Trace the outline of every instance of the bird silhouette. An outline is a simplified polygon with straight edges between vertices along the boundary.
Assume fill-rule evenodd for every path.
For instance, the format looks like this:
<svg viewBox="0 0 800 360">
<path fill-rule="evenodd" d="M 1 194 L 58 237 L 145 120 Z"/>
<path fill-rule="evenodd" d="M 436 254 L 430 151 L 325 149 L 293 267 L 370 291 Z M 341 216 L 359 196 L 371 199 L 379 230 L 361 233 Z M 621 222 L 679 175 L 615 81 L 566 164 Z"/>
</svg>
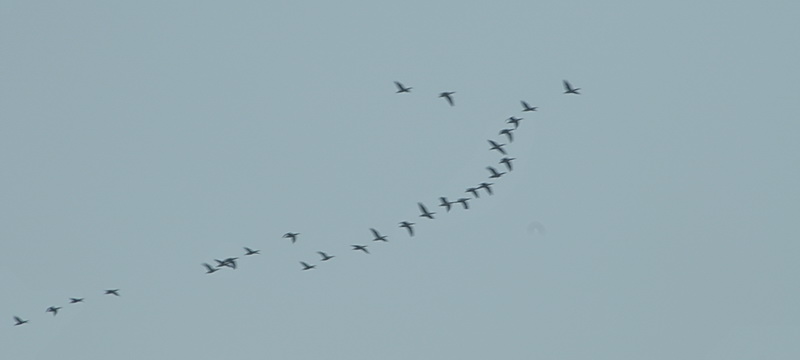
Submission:
<svg viewBox="0 0 800 360">
<path fill-rule="evenodd" d="M 445 207 L 447 212 L 449 212 L 453 203 L 454 202 L 449 202 L 446 197 L 440 197 L 440 205 L 438 206 Z"/>
<path fill-rule="evenodd" d="M 398 227 L 403 227 L 407 229 L 409 234 L 409 236 L 414 236 L 414 232 L 413 227 L 414 223 L 403 221 L 404 222 L 400 222 L 400 226 Z"/>
<path fill-rule="evenodd" d="M 454 102 L 452 96 L 455 92 L 443 92 L 439 94 L 439 97 L 443 97 L 446 98 L 446 99 L 450 105 L 450 106 L 454 106 Z"/>
<path fill-rule="evenodd" d="M 492 150 L 496 150 L 501 153 L 501 154 L 506 155 L 506 151 L 501 147 L 505 146 L 505 144 L 499 144 L 492 140 L 486 140 L 493 146 L 489 149 Z"/>
<path fill-rule="evenodd" d="M 210 265 L 206 263 L 203 263 L 203 265 L 206 269 L 207 270 L 206 273 L 209 274 L 213 273 L 220 270 L 218 269 L 220 268 L 215 268 Z"/>
<path fill-rule="evenodd" d="M 468 200 L 471 200 L 468 198 L 461 198 L 456 201 L 462 204 L 464 210 L 469 209 Z"/>
<path fill-rule="evenodd" d="M 479 196 L 478 189 L 474 187 L 470 187 L 472 188 L 468 188 L 465 192 L 467 192 L 472 193 L 472 194 L 475 198 L 479 198 Z"/>
<path fill-rule="evenodd" d="M 532 111 L 537 111 L 538 107 L 532 107 L 525 101 L 521 101 L 521 103 L 523 107 L 523 112 Z"/>
<path fill-rule="evenodd" d="M 388 236 L 383 235 L 383 236 L 375 229 L 374 228 L 370 228 L 370 230 L 372 233 L 374 237 L 373 241 L 379 241 L 388 242 L 387 237 Z"/>
<path fill-rule="evenodd" d="M 409 93 L 412 88 L 413 87 L 404 87 L 400 82 L 396 81 L 394 81 L 394 83 L 397 87 L 399 89 L 395 92 L 398 93 Z"/>
<path fill-rule="evenodd" d="M 25 324 L 29 322 L 28 320 L 24 320 L 19 317 L 15 316 L 13 317 L 16 322 L 14 326 L 17 326 Z"/>
<path fill-rule="evenodd" d="M 355 251 L 359 250 L 364 252 L 365 253 L 369 254 L 369 251 L 366 249 L 367 245 L 352 245 L 353 249 L 351 249 Z"/>
<path fill-rule="evenodd" d="M 490 176 L 490 178 L 498 178 L 502 176 L 506 172 L 498 172 L 497 170 L 490 166 L 487 166 L 486 169 L 490 171 L 492 173 Z"/>
<path fill-rule="evenodd" d="M 335 257 L 336 256 L 329 255 L 324 252 L 320 251 L 317 251 L 317 253 L 321 255 L 322 258 L 321 261 L 326 261 L 331 259 Z"/>
<path fill-rule="evenodd" d="M 579 88 L 573 88 L 570 83 L 566 80 L 563 80 L 563 84 L 565 89 L 564 94 L 574 94 L 579 95 L 581 94 L 577 91 L 581 89 Z"/>
<path fill-rule="evenodd" d="M 419 208 L 422 213 L 420 216 L 421 217 L 426 217 L 430 219 L 434 219 L 434 216 L 435 212 L 429 212 L 423 204 L 418 202 L 418 204 Z"/>
<path fill-rule="evenodd" d="M 510 142 L 508 143 L 513 142 L 513 136 L 512 131 L 515 129 L 504 129 L 499 132 L 499 135 L 505 134 L 507 137 L 509 141 Z"/>
<path fill-rule="evenodd" d="M 477 188 L 481 189 L 480 188 L 486 189 L 487 193 L 490 195 L 494 194 L 493 193 L 492 190 L 490 186 L 494 184 L 492 183 L 488 183 L 484 182 L 478 185 L 481 185 Z"/>
<path fill-rule="evenodd" d="M 105 290 L 105 295 L 111 295 L 120 296 L 118 292 L 119 292 L 119 289 L 108 289 L 110 290 Z"/>
<path fill-rule="evenodd" d="M 300 263 L 303 267 L 302 271 L 303 270 L 308 270 L 313 269 L 317 266 L 313 265 L 310 265 L 306 263 L 301 261 Z"/>
<path fill-rule="evenodd" d="M 288 232 L 282 236 L 285 238 L 290 238 L 293 244 L 294 243 L 296 242 L 296 239 L 299 234 L 300 233 L 296 233 Z"/>
<path fill-rule="evenodd" d="M 237 261 L 238 257 L 230 257 L 223 260 L 214 259 L 218 262 L 217 267 L 220 268 L 224 266 L 231 267 L 229 268 L 235 269 L 237 268 L 236 259 Z"/>
<path fill-rule="evenodd" d="M 260 254 L 260 250 L 253 250 L 247 247 L 244 247 L 245 252 L 246 250 L 245 256 L 251 255 Z"/>
<path fill-rule="evenodd" d="M 514 129 L 517 129 L 521 120 L 523 120 L 522 118 L 518 118 L 511 116 L 513 117 L 509 117 L 506 122 L 514 125 Z"/>
<path fill-rule="evenodd" d="M 84 298 L 70 298 L 70 304 L 72 304 L 79 303 L 84 301 Z"/>
<path fill-rule="evenodd" d="M 508 171 L 512 171 L 512 165 L 511 161 L 513 160 L 517 160 L 515 158 L 511 158 L 505 157 L 501 159 L 499 163 L 504 164 L 508 170 Z"/>
<path fill-rule="evenodd" d="M 56 316 L 58 312 L 61 308 L 62 307 L 50 306 L 51 307 L 47 308 L 46 312 L 52 312 L 54 317 L 55 316 Z"/>
</svg>

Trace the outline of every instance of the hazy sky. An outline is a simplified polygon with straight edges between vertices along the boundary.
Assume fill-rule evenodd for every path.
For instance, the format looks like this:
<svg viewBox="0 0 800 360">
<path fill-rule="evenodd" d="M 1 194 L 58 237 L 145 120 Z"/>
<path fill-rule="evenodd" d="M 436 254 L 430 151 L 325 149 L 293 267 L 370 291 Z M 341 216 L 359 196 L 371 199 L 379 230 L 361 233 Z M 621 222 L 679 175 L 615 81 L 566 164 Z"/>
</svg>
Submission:
<svg viewBox="0 0 800 360">
<path fill-rule="evenodd" d="M 800 359 L 800 270 L 797 220 L 800 216 L 800 93 L 798 1 L 520 1 L 472 3 L 461 1 L 128 1 L 4 1 L 0 6 L 0 355 L 9 359 L 602 359 Z M 469 210 L 439 208 L 436 198 L 469 196 L 463 190 L 487 179 L 486 165 L 502 168 L 486 139 L 507 142 L 499 133 L 509 115 L 524 117 L 508 149 L 516 170 L 494 181 L 495 195 L 473 200 Z M 240 268 L 206 275 L 201 263 L 239 255 Z M 435 221 L 418 217 L 417 201 L 437 212 Z M 562 78 L 583 89 L 580 96 L 562 94 Z M 409 238 L 397 222 L 416 221 L 417 236 Z M 388 243 L 371 242 L 371 226 L 390 236 Z M 436 96 L 443 91 L 456 91 L 454 108 Z M 395 94 L 395 79 L 414 88 L 410 94 Z M 521 113 L 520 99 L 540 107 L 537 113 Z M 243 246 L 261 249 L 262 255 L 243 258 Z M 370 255 L 351 251 L 351 244 L 369 244 Z M 281 237 L 287 231 L 302 233 L 296 245 Z M 105 288 L 121 288 L 121 298 L 102 295 Z M 319 265 L 314 271 L 301 271 L 299 260 Z M 43 310 L 53 305 L 64 307 L 55 318 Z M 31 321 L 23 326 L 12 326 L 15 314 Z M 318 249 L 337 257 L 321 264 Z M 84 304 L 67 305 L 68 297 L 86 297 Z"/>
</svg>

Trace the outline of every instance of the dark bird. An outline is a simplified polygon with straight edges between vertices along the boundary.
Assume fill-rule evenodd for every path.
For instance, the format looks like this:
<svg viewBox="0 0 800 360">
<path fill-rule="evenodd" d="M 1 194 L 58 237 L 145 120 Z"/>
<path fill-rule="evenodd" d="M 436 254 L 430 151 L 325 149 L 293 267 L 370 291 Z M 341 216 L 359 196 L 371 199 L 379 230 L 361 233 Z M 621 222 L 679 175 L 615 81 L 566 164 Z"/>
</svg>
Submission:
<svg viewBox="0 0 800 360">
<path fill-rule="evenodd" d="M 516 118 L 512 116 L 513 117 L 508 118 L 506 122 L 514 125 L 514 129 L 517 129 L 521 120 L 524 120 L 521 118 Z"/>
<path fill-rule="evenodd" d="M 407 229 L 410 236 L 414 236 L 414 234 L 413 227 L 414 223 L 413 223 L 405 221 L 398 223 L 400 224 L 399 227 L 403 227 Z"/>
<path fill-rule="evenodd" d="M 367 245 L 352 245 L 353 249 L 351 250 L 359 250 L 364 252 L 368 254 L 369 254 L 369 251 L 366 249 Z"/>
<path fill-rule="evenodd" d="M 523 107 L 523 112 L 532 111 L 537 111 L 538 107 L 532 107 L 525 101 L 521 101 L 521 103 Z"/>
<path fill-rule="evenodd" d="M 413 87 L 404 87 L 400 82 L 396 81 L 394 81 L 394 83 L 397 87 L 398 89 L 396 93 L 409 93 L 412 88 Z"/>
<path fill-rule="evenodd" d="M 387 236 L 382 236 L 376 229 L 372 228 L 370 228 L 370 230 L 372 233 L 374 237 L 373 241 L 380 241 L 387 242 Z"/>
<path fill-rule="evenodd" d="M 52 306 L 48 308 L 47 308 L 46 312 L 52 312 L 54 317 L 55 316 L 56 316 L 59 309 L 61 309 L 61 307 Z"/>
<path fill-rule="evenodd" d="M 461 203 L 464 209 L 469 209 L 469 205 L 468 205 L 467 201 L 471 199 L 468 198 L 461 198 L 456 201 L 460 203 Z"/>
<path fill-rule="evenodd" d="M 493 146 L 489 149 L 492 150 L 496 150 L 500 152 L 501 154 L 506 155 L 506 151 L 501 147 L 505 146 L 505 144 L 499 144 L 495 142 L 492 140 L 486 140 Z"/>
<path fill-rule="evenodd" d="M 515 160 L 515 158 L 511 158 L 505 157 L 501 159 L 499 163 L 504 164 L 508 170 L 508 171 L 512 171 L 512 165 L 511 161 L 514 160 Z"/>
<path fill-rule="evenodd" d="M 505 134 L 507 137 L 509 141 L 510 142 L 508 143 L 513 142 L 513 136 L 512 131 L 515 129 L 504 129 L 499 132 L 499 135 Z"/>
<path fill-rule="evenodd" d="M 453 203 L 454 202 L 449 202 L 446 197 L 439 197 L 441 204 L 438 206 L 445 207 L 447 212 L 449 212 Z"/>
<path fill-rule="evenodd" d="M 217 267 L 220 268 L 224 266 L 231 267 L 229 268 L 235 269 L 237 268 L 236 259 L 237 261 L 238 257 L 232 257 L 222 260 L 214 259 L 218 262 Z"/>
<path fill-rule="evenodd" d="M 571 84 L 566 80 L 563 80 L 563 83 L 565 90 L 564 94 L 574 94 L 578 95 L 581 94 L 577 91 L 581 89 L 579 88 L 572 88 Z"/>
<path fill-rule="evenodd" d="M 29 322 L 28 320 L 24 320 L 16 316 L 13 317 L 16 322 L 17 323 L 13 326 L 17 326 L 28 323 Z"/>
<path fill-rule="evenodd" d="M 498 178 L 502 176 L 506 172 L 498 172 L 497 170 L 490 166 L 487 166 L 486 169 L 488 170 L 493 174 L 489 176 L 491 177 L 489 178 Z"/>
<path fill-rule="evenodd" d="M 426 217 L 430 219 L 434 219 L 434 216 L 435 212 L 429 212 L 426 208 L 422 203 L 418 203 L 419 208 L 422 213 L 420 216 L 421 217 Z"/>
<path fill-rule="evenodd" d="M 282 236 L 285 238 L 291 238 L 292 243 L 295 243 L 296 239 L 299 234 L 300 233 L 294 233 L 288 232 Z"/>
<path fill-rule="evenodd" d="M 209 274 L 213 273 L 220 270 L 217 268 L 215 268 L 210 265 L 206 263 L 203 263 L 203 266 L 207 269 L 206 273 Z"/>
<path fill-rule="evenodd" d="M 316 252 L 321 255 L 322 258 L 321 261 L 326 261 L 331 259 L 335 257 L 336 256 L 329 255 L 324 252 L 320 251 Z"/>
<path fill-rule="evenodd" d="M 84 301 L 84 298 L 70 298 L 70 304 L 72 304 L 79 303 Z"/>
<path fill-rule="evenodd" d="M 475 198 L 479 198 L 479 196 L 478 189 L 473 187 L 469 188 L 464 192 L 470 192 Z"/>
<path fill-rule="evenodd" d="M 487 193 L 491 195 L 493 194 L 492 190 L 490 186 L 494 184 L 492 183 L 488 183 L 484 182 L 478 185 L 481 185 L 477 188 L 482 188 L 486 189 Z"/>
<path fill-rule="evenodd" d="M 303 270 L 308 270 L 313 269 L 317 266 L 313 265 L 310 265 L 306 263 L 301 261 L 302 262 L 300 262 L 303 267 L 302 271 Z"/>
<path fill-rule="evenodd" d="M 251 255 L 260 254 L 260 250 L 253 250 L 247 247 L 244 247 L 244 248 L 246 252 L 245 256 Z"/>
<path fill-rule="evenodd" d="M 120 296 L 118 292 L 119 292 L 119 289 L 108 289 L 110 290 L 105 290 L 105 295 L 111 295 Z"/>
<path fill-rule="evenodd" d="M 443 92 L 439 94 L 439 97 L 443 97 L 446 98 L 446 99 L 450 105 L 450 106 L 454 106 L 454 102 L 452 96 L 455 92 Z"/>
</svg>

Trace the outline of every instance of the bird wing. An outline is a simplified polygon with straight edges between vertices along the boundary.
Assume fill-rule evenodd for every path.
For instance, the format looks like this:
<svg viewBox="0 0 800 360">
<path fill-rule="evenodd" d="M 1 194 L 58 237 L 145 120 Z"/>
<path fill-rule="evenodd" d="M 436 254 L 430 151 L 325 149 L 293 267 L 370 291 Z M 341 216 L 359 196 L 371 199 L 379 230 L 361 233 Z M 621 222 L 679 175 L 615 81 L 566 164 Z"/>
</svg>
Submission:
<svg viewBox="0 0 800 360">
<path fill-rule="evenodd" d="M 488 140 L 489 143 L 494 147 L 499 147 L 499 144 L 495 142 L 492 140 Z"/>
<path fill-rule="evenodd" d="M 528 103 L 524 101 L 521 101 L 521 103 L 525 109 L 529 109 L 530 107 Z"/>
<path fill-rule="evenodd" d="M 493 167 L 489 166 L 487 166 L 486 169 L 490 171 L 492 174 L 493 175 L 498 175 L 498 172 Z"/>
<path fill-rule="evenodd" d="M 567 80 L 563 80 L 563 82 L 564 86 L 567 91 L 572 91 L 572 88 L 570 84 Z"/>
<path fill-rule="evenodd" d="M 424 214 L 428 214 L 428 212 L 424 205 L 422 203 L 418 203 L 418 205 L 420 209 Z"/>
<path fill-rule="evenodd" d="M 394 81 L 394 84 L 399 88 L 397 89 L 402 90 L 404 89 L 403 85 L 399 82 L 398 81 Z"/>
<path fill-rule="evenodd" d="M 377 238 L 381 236 L 380 235 L 377 230 L 373 229 L 375 228 L 370 228 L 370 230 L 374 236 L 375 237 Z"/>
</svg>

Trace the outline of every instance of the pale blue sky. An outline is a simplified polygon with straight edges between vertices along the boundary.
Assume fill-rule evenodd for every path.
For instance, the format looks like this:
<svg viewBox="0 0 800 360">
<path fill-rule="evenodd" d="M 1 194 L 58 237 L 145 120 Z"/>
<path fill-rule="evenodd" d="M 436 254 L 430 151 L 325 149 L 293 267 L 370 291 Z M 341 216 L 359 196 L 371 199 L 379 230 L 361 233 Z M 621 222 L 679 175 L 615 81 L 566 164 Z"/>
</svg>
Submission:
<svg viewBox="0 0 800 360">
<path fill-rule="evenodd" d="M 797 221 L 800 216 L 800 110 L 798 28 L 800 5 L 793 1 L 583 1 L 495 2 L 476 5 L 461 1 L 214 2 L 208 1 L 0 1 L 0 259 L 1 357 L 12 359 L 153 359 L 270 358 L 293 359 L 795 359 L 800 357 L 800 304 Z M 525 117 L 507 150 L 516 160 L 514 172 L 495 181 L 495 196 L 473 200 L 471 210 L 446 213 L 435 205 L 438 197 L 460 198 L 466 188 L 488 179 L 484 167 L 500 160 L 487 146 L 511 115 Z M 263 250 L 260 256 L 241 260 L 240 269 L 205 275 L 200 263 L 242 254 L 242 245 Z M 562 95 L 562 78 L 583 89 L 581 97 Z M 434 221 L 418 218 L 417 201 L 438 212 Z M 418 236 L 408 239 L 398 221 L 416 221 Z M 388 243 L 371 243 L 370 226 L 390 236 Z M 436 97 L 441 91 L 455 91 L 455 108 Z M 541 109 L 533 115 L 520 113 L 523 98 Z M 395 79 L 415 88 L 411 94 L 395 94 Z M 350 244 L 369 244 L 371 256 L 350 251 Z M 280 237 L 289 230 L 302 233 L 297 245 Z M 317 249 L 338 256 L 327 263 L 318 263 Z M 104 288 L 121 288 L 121 298 L 102 296 Z M 55 318 L 43 311 L 52 304 L 65 307 Z M 314 271 L 300 271 L 299 260 L 319 264 Z M 86 297 L 86 304 L 66 305 L 67 297 Z M 25 326 L 12 326 L 14 314 L 30 320 Z M 528 230 L 538 222 L 546 228 L 546 235 Z"/>
</svg>

